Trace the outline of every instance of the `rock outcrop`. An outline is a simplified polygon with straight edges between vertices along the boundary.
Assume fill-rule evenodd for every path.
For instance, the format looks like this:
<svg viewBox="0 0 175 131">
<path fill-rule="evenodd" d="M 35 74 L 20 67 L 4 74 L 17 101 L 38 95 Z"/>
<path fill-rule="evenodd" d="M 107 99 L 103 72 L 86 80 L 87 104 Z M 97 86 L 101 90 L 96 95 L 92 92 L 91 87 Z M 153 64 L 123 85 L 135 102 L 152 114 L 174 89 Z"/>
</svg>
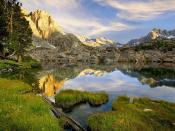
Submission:
<svg viewBox="0 0 175 131">
<path fill-rule="evenodd" d="M 48 40 L 51 36 L 53 33 L 58 32 L 62 34 L 64 34 L 63 28 L 57 24 L 54 20 L 46 11 L 38 10 L 37 10 L 33 12 L 28 12 L 27 10 L 23 9 L 22 11 L 24 14 L 27 21 L 29 21 L 29 23 L 33 33 L 33 44 L 35 47 L 39 47 L 54 48 L 48 41 Z"/>
<path fill-rule="evenodd" d="M 86 46 L 82 44 L 76 42 L 72 44 L 72 46 L 67 47 L 63 45 L 55 49 L 40 48 L 32 49 L 30 53 L 32 57 L 39 60 L 45 65 L 45 64 L 58 65 L 77 65 L 78 63 L 91 64 L 101 64 L 99 63 L 107 64 L 116 63 L 116 60 L 117 62 L 119 56 L 118 53 L 117 49 L 112 47 L 102 48 L 97 48 Z M 65 45 L 67 44 L 66 42 Z"/>
<path fill-rule="evenodd" d="M 175 54 L 174 56 L 175 49 L 172 49 L 174 50 L 164 52 L 160 50 L 156 50 L 152 49 L 148 50 L 140 50 L 138 51 L 133 48 L 130 48 L 126 49 L 121 49 L 120 54 L 118 61 L 123 62 L 135 62 L 139 63 L 146 62 L 150 62 L 167 63 L 175 63 Z"/>
<path fill-rule="evenodd" d="M 36 12 L 32 12 L 28 13 L 28 12 L 24 10 L 23 12 L 25 13 L 26 17 L 27 21 L 28 20 L 33 32 L 33 35 L 36 37 L 44 39 L 48 39 L 52 34 L 53 33 L 57 32 L 64 33 L 64 32 L 61 26 L 58 25 L 49 14 L 45 11 L 39 10 L 34 11 Z"/>
</svg>

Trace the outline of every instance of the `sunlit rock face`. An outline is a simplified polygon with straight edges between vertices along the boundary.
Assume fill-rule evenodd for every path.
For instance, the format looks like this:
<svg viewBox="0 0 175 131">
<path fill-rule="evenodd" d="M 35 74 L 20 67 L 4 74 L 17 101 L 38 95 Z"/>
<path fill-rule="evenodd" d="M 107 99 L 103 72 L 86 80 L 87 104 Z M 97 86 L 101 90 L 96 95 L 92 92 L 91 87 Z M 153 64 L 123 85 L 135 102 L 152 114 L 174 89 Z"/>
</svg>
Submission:
<svg viewBox="0 0 175 131">
<path fill-rule="evenodd" d="M 156 40 L 154 39 L 158 38 L 161 33 L 161 30 L 159 29 L 153 29 L 150 34 L 151 38 L 151 40 Z"/>
<path fill-rule="evenodd" d="M 50 97 L 55 95 L 57 91 L 58 91 L 63 87 L 65 80 L 59 81 L 61 82 L 56 81 L 55 77 L 53 75 L 47 74 L 49 75 L 43 76 L 43 77 L 39 79 L 39 88 L 43 91 L 44 95 Z"/>
<path fill-rule="evenodd" d="M 46 11 L 39 10 L 35 10 L 37 11 L 29 13 L 26 11 L 23 12 L 26 14 L 26 19 L 28 20 L 33 32 L 33 35 L 40 38 L 44 39 L 48 39 L 51 35 L 52 33 L 59 32 L 63 33 L 63 30 L 53 19 Z"/>
</svg>

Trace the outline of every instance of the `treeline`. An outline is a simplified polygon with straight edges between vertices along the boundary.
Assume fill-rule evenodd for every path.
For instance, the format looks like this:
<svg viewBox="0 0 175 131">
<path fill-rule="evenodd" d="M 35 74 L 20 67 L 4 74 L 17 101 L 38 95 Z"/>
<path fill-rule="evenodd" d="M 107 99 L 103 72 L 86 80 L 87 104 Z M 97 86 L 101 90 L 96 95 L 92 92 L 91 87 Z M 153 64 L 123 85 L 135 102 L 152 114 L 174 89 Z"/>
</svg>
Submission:
<svg viewBox="0 0 175 131">
<path fill-rule="evenodd" d="M 145 43 L 134 46 L 135 51 L 144 50 L 160 50 L 165 52 L 169 51 L 173 51 L 171 50 L 175 49 L 175 40 L 167 39 L 158 39 L 154 40 L 150 41 L 152 42 L 146 43 Z"/>
<path fill-rule="evenodd" d="M 0 0 L 0 57 L 3 58 L 7 58 L 13 56 L 15 56 L 17 61 L 20 62 L 23 60 L 23 57 L 27 50 L 32 44 L 32 31 L 30 27 L 29 22 L 26 20 L 24 15 L 21 10 L 22 4 L 16 0 Z"/>
</svg>

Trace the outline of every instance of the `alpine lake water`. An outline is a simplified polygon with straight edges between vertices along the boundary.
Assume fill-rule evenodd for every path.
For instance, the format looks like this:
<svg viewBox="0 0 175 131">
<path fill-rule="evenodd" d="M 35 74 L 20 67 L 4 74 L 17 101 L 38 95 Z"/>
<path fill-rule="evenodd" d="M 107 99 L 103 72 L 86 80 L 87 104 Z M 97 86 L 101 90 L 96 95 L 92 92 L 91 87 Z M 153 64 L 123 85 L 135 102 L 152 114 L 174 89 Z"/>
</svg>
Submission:
<svg viewBox="0 0 175 131">
<path fill-rule="evenodd" d="M 42 76 L 49 73 L 53 74 L 58 81 L 64 80 L 64 84 L 61 90 L 69 89 L 78 90 L 88 91 L 92 92 L 105 91 L 109 96 L 109 101 L 105 104 L 98 107 L 92 107 L 88 104 L 81 104 L 74 107 L 71 112 L 68 112 L 67 115 L 71 117 L 80 123 L 83 127 L 87 128 L 87 120 L 88 116 L 94 113 L 99 112 L 106 112 L 111 110 L 113 100 L 120 96 L 139 97 L 146 97 L 157 100 L 163 100 L 175 103 L 175 65 L 169 64 L 160 64 L 156 63 L 148 64 L 142 64 L 121 63 L 114 65 L 83 65 L 64 67 L 47 67 L 38 73 L 38 76 Z"/>
</svg>

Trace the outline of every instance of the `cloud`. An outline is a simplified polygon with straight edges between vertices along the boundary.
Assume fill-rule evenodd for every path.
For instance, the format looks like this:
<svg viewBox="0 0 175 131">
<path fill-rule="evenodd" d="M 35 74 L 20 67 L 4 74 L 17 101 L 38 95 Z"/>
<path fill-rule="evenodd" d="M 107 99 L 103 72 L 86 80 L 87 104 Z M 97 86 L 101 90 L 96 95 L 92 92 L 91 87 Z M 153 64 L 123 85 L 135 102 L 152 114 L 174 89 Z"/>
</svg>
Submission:
<svg viewBox="0 0 175 131">
<path fill-rule="evenodd" d="M 83 35 L 90 36 L 97 35 L 105 32 L 118 31 L 129 29 L 130 29 L 132 28 L 128 25 L 127 25 L 117 22 L 116 23 L 112 22 L 106 25 L 105 25 L 101 23 L 96 20 L 83 19 L 79 18 L 78 20 L 76 17 L 76 19 L 72 17 L 71 19 L 70 17 L 66 18 L 64 16 L 64 19 L 59 19 L 58 21 L 64 24 L 65 29 L 69 31 L 74 33 L 78 33 L 79 35 Z"/>
<path fill-rule="evenodd" d="M 117 16 L 124 19 L 131 20 L 149 20 L 155 18 L 168 12 L 174 12 L 175 10 L 175 0 L 93 0 L 96 2 L 103 5 L 107 5 L 112 7 L 116 9 L 117 11 Z"/>
<path fill-rule="evenodd" d="M 118 31 L 127 30 L 133 28 L 128 25 L 122 23 L 116 22 L 112 22 L 107 25 L 105 25 L 97 24 L 94 29 L 95 30 L 91 30 L 91 31 L 88 35 L 90 36 L 100 34 L 105 32 Z"/>
<path fill-rule="evenodd" d="M 67 32 L 76 33 L 74 34 L 82 35 L 91 36 L 100 34 L 106 32 L 114 31 L 118 31 L 130 29 L 130 26 L 120 22 L 112 22 L 104 24 L 103 21 L 93 16 L 93 14 L 89 14 L 87 10 L 84 9 L 82 4 L 81 1 L 81 0 L 51 0 L 53 1 L 47 0 L 21 0 L 22 3 L 24 3 L 24 7 L 25 7 L 31 10 L 40 9 L 48 11 L 58 22 Z"/>
</svg>

